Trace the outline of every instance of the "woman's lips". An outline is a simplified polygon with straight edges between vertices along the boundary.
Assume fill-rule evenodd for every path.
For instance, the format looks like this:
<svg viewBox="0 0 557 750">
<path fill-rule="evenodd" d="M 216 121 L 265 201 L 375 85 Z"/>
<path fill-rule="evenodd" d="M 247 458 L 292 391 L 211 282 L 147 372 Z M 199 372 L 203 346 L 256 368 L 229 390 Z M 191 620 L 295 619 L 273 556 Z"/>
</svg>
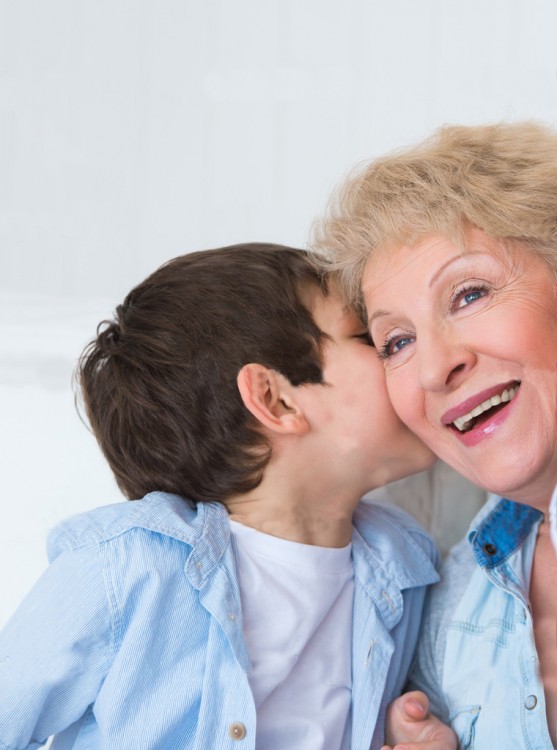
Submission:
<svg viewBox="0 0 557 750">
<path fill-rule="evenodd" d="M 460 405 L 456 410 L 451 410 L 453 414 L 460 412 L 460 417 L 456 417 L 447 426 L 459 441 L 468 448 L 478 445 L 487 438 L 495 436 L 503 424 L 511 414 L 519 396 L 520 384 L 517 380 L 495 389 L 495 399 L 491 388 Z M 495 406 L 489 406 L 477 416 L 469 416 L 474 409 L 486 404 L 488 393 L 492 394 L 489 398 L 495 400 Z M 499 402 L 498 396 L 501 387 L 503 391 L 512 392 L 506 399 Z M 462 407 L 471 408 L 467 405 L 476 403 L 478 405 L 462 415 Z M 478 396 L 485 398 L 478 403 Z M 449 411 L 443 417 L 452 416 Z"/>
<path fill-rule="evenodd" d="M 441 423 L 447 426 L 452 426 L 460 430 L 465 423 L 477 417 L 482 413 L 502 403 L 511 401 L 520 385 L 520 381 L 514 380 L 494 386 L 479 393 L 469 398 L 462 402 L 457 406 L 450 409 L 441 416 Z"/>
</svg>

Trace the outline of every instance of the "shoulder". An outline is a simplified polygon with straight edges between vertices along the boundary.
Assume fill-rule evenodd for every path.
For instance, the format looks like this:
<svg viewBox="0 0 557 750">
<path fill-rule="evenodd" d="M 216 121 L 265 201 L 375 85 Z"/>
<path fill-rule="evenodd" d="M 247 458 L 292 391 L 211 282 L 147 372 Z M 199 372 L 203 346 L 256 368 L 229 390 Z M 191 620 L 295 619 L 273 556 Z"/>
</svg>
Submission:
<svg viewBox="0 0 557 750">
<path fill-rule="evenodd" d="M 63 552 L 97 548 L 123 536 L 152 541 L 157 537 L 169 537 L 193 546 L 205 534 L 207 525 L 222 526 L 226 515 L 225 509 L 217 503 L 196 505 L 180 496 L 159 492 L 149 494 L 140 500 L 128 501 L 99 507 L 70 518 L 63 522 L 50 533 L 47 544 L 49 559 L 52 560 Z M 142 534 L 136 531 L 152 532 Z"/>
</svg>

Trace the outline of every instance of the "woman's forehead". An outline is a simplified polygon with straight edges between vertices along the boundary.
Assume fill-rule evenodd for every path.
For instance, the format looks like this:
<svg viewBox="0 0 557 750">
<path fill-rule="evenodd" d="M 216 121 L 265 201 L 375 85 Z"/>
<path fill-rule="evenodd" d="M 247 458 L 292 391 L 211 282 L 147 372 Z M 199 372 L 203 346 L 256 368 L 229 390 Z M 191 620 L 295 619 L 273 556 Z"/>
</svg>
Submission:
<svg viewBox="0 0 557 750">
<path fill-rule="evenodd" d="M 433 269 L 445 261 L 447 256 L 456 258 L 463 257 L 471 260 L 482 255 L 492 256 L 501 262 L 514 264 L 528 259 L 533 254 L 524 244 L 490 236 L 482 230 L 471 226 L 462 238 L 439 234 L 428 234 L 411 244 L 388 245 L 376 249 L 364 266 L 362 288 L 378 277 L 388 277 L 398 271 L 409 268 L 429 266 Z"/>
</svg>

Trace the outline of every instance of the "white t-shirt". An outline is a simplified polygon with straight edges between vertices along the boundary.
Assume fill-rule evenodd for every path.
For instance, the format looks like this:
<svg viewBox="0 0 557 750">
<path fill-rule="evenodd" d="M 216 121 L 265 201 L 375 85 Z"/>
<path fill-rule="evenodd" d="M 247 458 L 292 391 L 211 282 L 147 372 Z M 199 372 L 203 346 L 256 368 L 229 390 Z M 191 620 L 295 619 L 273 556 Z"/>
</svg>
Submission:
<svg viewBox="0 0 557 750">
<path fill-rule="evenodd" d="M 252 666 L 248 677 L 255 701 L 257 716 L 256 746 L 262 750 L 301 748 L 305 750 L 343 750 L 350 745 L 350 733 L 352 616 L 354 589 L 351 544 L 343 548 L 326 548 L 297 543 L 268 535 L 231 520 L 236 555 L 243 614 L 243 629 Z"/>
</svg>

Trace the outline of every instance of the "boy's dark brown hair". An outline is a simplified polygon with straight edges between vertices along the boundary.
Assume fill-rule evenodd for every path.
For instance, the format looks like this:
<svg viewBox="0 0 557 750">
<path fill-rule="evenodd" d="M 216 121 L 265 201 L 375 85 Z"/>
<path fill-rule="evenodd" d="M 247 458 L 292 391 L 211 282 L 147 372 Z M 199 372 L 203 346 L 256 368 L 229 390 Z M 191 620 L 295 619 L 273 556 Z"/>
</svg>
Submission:
<svg viewBox="0 0 557 750">
<path fill-rule="evenodd" d="M 306 305 L 311 287 L 325 288 L 322 278 L 308 261 L 305 251 L 276 245 L 253 243 L 191 253 L 171 260 L 132 290 L 115 312 L 114 319 L 99 324 L 96 338 L 83 350 L 76 373 L 89 422 L 124 494 L 132 500 L 156 489 L 179 494 L 195 501 L 224 500 L 232 495 L 249 491 L 259 484 L 272 450 L 242 401 L 235 381 L 242 366 L 254 361 L 281 373 L 294 385 L 323 382 L 320 344 L 323 336 Z"/>
</svg>

